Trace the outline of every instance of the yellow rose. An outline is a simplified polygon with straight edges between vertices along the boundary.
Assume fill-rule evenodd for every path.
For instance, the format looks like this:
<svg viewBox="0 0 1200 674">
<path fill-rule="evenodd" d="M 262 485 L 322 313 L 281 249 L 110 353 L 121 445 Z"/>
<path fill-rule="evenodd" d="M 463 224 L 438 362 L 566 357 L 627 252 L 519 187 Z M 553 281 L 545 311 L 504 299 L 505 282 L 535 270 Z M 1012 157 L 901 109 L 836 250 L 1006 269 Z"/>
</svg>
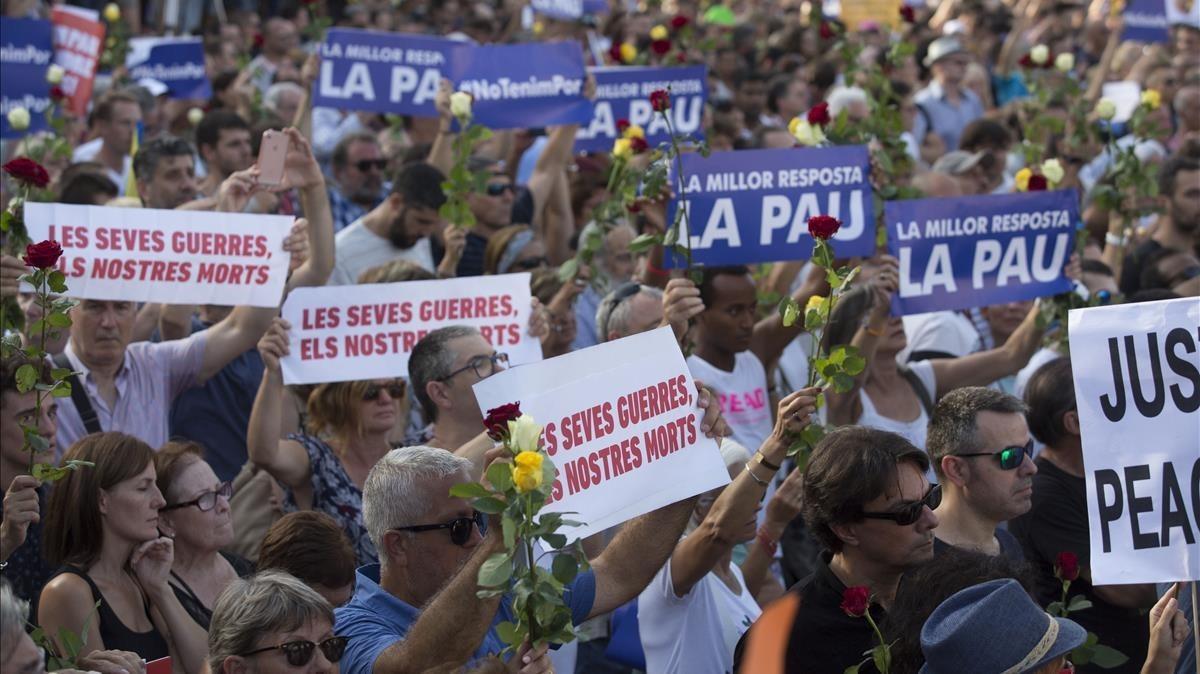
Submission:
<svg viewBox="0 0 1200 674">
<path fill-rule="evenodd" d="M 820 126 L 811 124 L 806 120 L 800 120 L 792 132 L 795 139 L 802 145 L 811 147 L 819 145 L 824 142 L 826 138 Z"/>
<path fill-rule="evenodd" d="M 623 138 L 629 139 L 636 138 L 646 139 L 644 129 L 640 126 L 631 124 L 625 131 L 623 134 Z"/>
<path fill-rule="evenodd" d="M 614 143 L 612 154 L 615 158 L 627 159 L 632 156 L 632 152 L 631 141 L 627 138 L 619 138 Z"/>
<path fill-rule="evenodd" d="M 1047 179 L 1051 185 L 1055 185 L 1059 183 L 1063 180 L 1065 173 L 1064 169 L 1061 163 L 1058 159 L 1047 159 L 1041 165 L 1041 173 Z"/>
<path fill-rule="evenodd" d="M 537 453 L 543 427 L 535 421 L 531 415 L 523 414 L 519 418 L 508 422 L 510 445 L 517 451 L 523 454 L 528 453 Z"/>
<path fill-rule="evenodd" d="M 802 120 L 800 117 L 795 117 L 790 120 L 787 128 L 789 133 L 794 137 L 796 134 L 797 127 L 798 127 Z"/>
<path fill-rule="evenodd" d="M 534 21 L 532 28 L 532 32 L 536 35 L 540 35 L 544 32 L 545 28 L 545 24 L 541 21 Z"/>
<path fill-rule="evenodd" d="M 622 62 L 627 63 L 632 63 L 635 59 L 637 55 L 637 50 L 631 43 L 626 42 L 621 44 L 619 49 Z"/>
<path fill-rule="evenodd" d="M 1024 192 L 1028 190 L 1028 185 L 1033 173 L 1029 168 L 1022 168 L 1016 173 L 1014 178 L 1017 191 Z"/>
<path fill-rule="evenodd" d="M 1112 120 L 1116 114 L 1116 107 L 1115 102 L 1107 98 L 1101 98 L 1096 105 L 1095 110 L 1097 117 L 1103 120 L 1108 121 Z"/>
<path fill-rule="evenodd" d="M 1151 110 L 1157 110 L 1161 104 L 1161 95 L 1159 91 L 1153 89 L 1149 89 L 1141 93 L 1141 104 Z"/>
<path fill-rule="evenodd" d="M 824 297 L 817 295 L 812 295 L 808 301 L 805 308 L 806 315 L 809 311 L 820 310 L 825 299 Z"/>
<path fill-rule="evenodd" d="M 650 31 L 649 36 L 654 40 L 666 40 L 669 36 L 668 30 L 662 25 L 655 25 Z"/>
<path fill-rule="evenodd" d="M 121 11 L 120 6 L 114 2 L 106 5 L 103 11 L 103 18 L 110 23 L 118 21 L 121 17 Z"/>
<path fill-rule="evenodd" d="M 543 457 L 540 452 L 532 451 L 522 451 L 513 459 L 512 476 L 514 485 L 518 493 L 525 493 L 536 489 L 542 484 L 542 469 Z"/>
</svg>

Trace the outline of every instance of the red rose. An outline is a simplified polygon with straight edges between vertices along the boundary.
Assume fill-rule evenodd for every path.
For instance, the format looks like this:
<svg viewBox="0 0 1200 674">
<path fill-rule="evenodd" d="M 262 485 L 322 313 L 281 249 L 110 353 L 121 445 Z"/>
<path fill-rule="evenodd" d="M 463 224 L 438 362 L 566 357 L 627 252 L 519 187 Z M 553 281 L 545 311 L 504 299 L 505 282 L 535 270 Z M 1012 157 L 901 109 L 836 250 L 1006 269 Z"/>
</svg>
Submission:
<svg viewBox="0 0 1200 674">
<path fill-rule="evenodd" d="M 808 230 L 811 236 L 817 239 L 827 240 L 833 236 L 839 229 L 842 223 L 839 219 L 826 215 L 817 215 L 809 218 L 808 223 Z"/>
<path fill-rule="evenodd" d="M 819 27 L 819 37 L 823 40 L 831 40 L 837 37 L 837 32 L 829 22 L 823 21 Z"/>
<path fill-rule="evenodd" d="M 15 180 L 31 187 L 44 188 L 49 184 L 50 180 L 47 170 L 37 162 L 26 157 L 18 157 L 3 165 L 3 171 L 8 174 Z"/>
<path fill-rule="evenodd" d="M 687 16 L 682 14 L 677 14 L 671 19 L 670 23 L 671 27 L 677 30 L 681 29 L 687 26 L 690 22 Z"/>
<path fill-rule="evenodd" d="M 807 120 L 810 124 L 815 125 L 824 126 L 832 120 L 829 111 L 829 106 L 827 102 L 821 102 L 809 110 L 807 114 Z"/>
<path fill-rule="evenodd" d="M 617 119 L 616 128 L 618 135 L 622 134 L 630 127 L 630 122 L 626 119 Z"/>
<path fill-rule="evenodd" d="M 870 601 L 870 591 L 868 587 L 862 586 L 846 588 L 843 593 L 843 598 L 840 607 L 846 614 L 852 617 L 863 617 L 867 612 Z"/>
<path fill-rule="evenodd" d="M 613 62 L 618 64 L 623 62 L 621 55 L 621 43 L 614 40 L 608 52 L 609 57 Z"/>
<path fill-rule="evenodd" d="M 635 154 L 640 154 L 646 151 L 649 147 L 647 141 L 642 137 L 638 137 L 629 138 L 631 151 Z"/>
<path fill-rule="evenodd" d="M 682 63 L 687 63 L 687 54 L 683 51 L 681 51 L 676 54 L 676 58 L 677 62 Z"/>
<path fill-rule="evenodd" d="M 634 214 L 639 213 L 642 209 L 641 203 L 636 201 L 628 204 L 626 208 L 629 213 Z"/>
<path fill-rule="evenodd" d="M 907 23 L 911 24 L 915 23 L 915 11 L 913 7 L 908 5 L 904 5 L 899 10 L 901 18 Z"/>
<path fill-rule="evenodd" d="M 253 37 L 253 47 L 256 49 L 261 49 L 264 44 L 264 37 L 262 33 L 256 33 Z"/>
<path fill-rule="evenodd" d="M 1046 191 L 1048 187 L 1047 179 L 1043 175 L 1035 174 L 1030 177 L 1027 188 L 1027 191 L 1033 192 L 1040 191 Z"/>
<path fill-rule="evenodd" d="M 63 252 L 62 248 L 56 241 L 48 240 L 35 244 L 27 244 L 26 253 L 22 259 L 27 266 L 39 269 L 47 269 L 55 267 Z"/>
<path fill-rule="evenodd" d="M 1054 572 L 1056 577 L 1063 581 L 1070 582 L 1075 581 L 1079 575 L 1079 569 L 1078 558 L 1076 554 L 1068 551 L 1059 552 L 1055 565 Z"/>
<path fill-rule="evenodd" d="M 664 55 L 670 51 L 672 45 L 670 40 L 663 39 L 665 40 L 653 40 L 651 43 L 651 49 L 655 54 L 660 56 Z"/>
<path fill-rule="evenodd" d="M 488 410 L 484 422 L 484 426 L 489 437 L 496 441 L 501 441 L 508 434 L 508 422 L 519 418 L 522 414 L 518 402 L 507 404 Z"/>
<path fill-rule="evenodd" d="M 50 88 L 49 96 L 52 101 L 58 102 L 67 98 L 64 90 L 59 85 L 55 85 Z"/>
<path fill-rule="evenodd" d="M 649 100 L 654 111 L 659 112 L 664 112 L 671 107 L 670 97 L 668 91 L 659 89 L 652 92 L 649 96 Z"/>
</svg>

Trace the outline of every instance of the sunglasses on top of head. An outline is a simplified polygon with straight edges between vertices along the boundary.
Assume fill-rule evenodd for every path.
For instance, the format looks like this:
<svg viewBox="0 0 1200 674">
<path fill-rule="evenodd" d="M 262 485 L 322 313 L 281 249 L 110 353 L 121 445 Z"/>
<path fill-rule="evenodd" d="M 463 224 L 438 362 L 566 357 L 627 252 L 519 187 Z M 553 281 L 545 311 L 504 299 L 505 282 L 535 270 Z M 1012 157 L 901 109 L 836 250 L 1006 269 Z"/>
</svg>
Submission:
<svg viewBox="0 0 1200 674">
<path fill-rule="evenodd" d="M 343 636 L 335 636 L 318 643 L 305 640 L 294 641 L 258 649 L 242 654 L 242 658 L 274 650 L 282 651 L 289 665 L 296 667 L 301 667 L 310 663 L 316 648 L 320 648 L 325 658 L 331 663 L 339 662 L 344 653 L 349 637 Z"/>
<path fill-rule="evenodd" d="M 995 452 L 967 453 L 952 455 L 967 458 L 992 456 L 996 458 L 1002 470 L 1013 470 L 1019 467 L 1027 455 L 1032 461 L 1034 444 L 1031 438 L 1024 446 L 1009 446 Z"/>
<path fill-rule="evenodd" d="M 869 519 L 877 519 L 890 520 L 901 526 L 905 526 L 913 524 L 919 520 L 925 507 L 929 507 L 932 511 L 939 506 L 942 498 L 942 490 L 939 484 L 930 485 L 929 489 L 921 500 L 909 503 L 896 510 L 888 512 L 862 512 L 861 517 Z"/>
</svg>

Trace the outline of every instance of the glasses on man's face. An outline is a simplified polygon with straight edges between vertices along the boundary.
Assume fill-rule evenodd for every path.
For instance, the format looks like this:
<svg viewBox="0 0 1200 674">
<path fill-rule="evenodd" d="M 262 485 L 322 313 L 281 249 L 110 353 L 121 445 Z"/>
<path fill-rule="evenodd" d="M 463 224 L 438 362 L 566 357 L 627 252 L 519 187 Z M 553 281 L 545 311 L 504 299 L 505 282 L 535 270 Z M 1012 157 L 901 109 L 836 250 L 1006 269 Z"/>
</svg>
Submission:
<svg viewBox="0 0 1200 674">
<path fill-rule="evenodd" d="M 451 542 L 458 546 L 465 546 L 470 539 L 473 526 L 478 527 L 482 536 L 486 533 L 486 521 L 482 512 L 474 511 L 472 517 L 460 517 L 444 523 L 393 528 L 397 531 L 403 531 L 422 532 L 442 530 L 449 530 Z"/>
<path fill-rule="evenodd" d="M 316 648 L 320 648 L 325 658 L 331 663 L 339 662 L 344 653 L 349 637 L 343 636 L 335 636 L 318 643 L 305 640 L 284 643 L 259 649 L 242 654 L 243 658 L 278 649 L 283 652 L 289 665 L 296 667 L 306 666 L 311 661 Z"/>
<path fill-rule="evenodd" d="M 383 172 L 387 165 L 387 159 L 365 159 L 358 161 L 354 164 L 358 171 L 365 173 L 373 169 Z"/>
<path fill-rule="evenodd" d="M 406 394 L 406 384 L 403 380 L 384 385 L 374 384 L 369 385 L 363 394 L 362 399 L 365 402 L 372 402 L 377 400 L 385 391 L 392 400 L 396 400 L 403 399 Z"/>
<path fill-rule="evenodd" d="M 913 524 L 919 520 L 925 507 L 936 509 L 940 504 L 942 496 L 941 485 L 931 485 L 923 498 L 919 501 L 907 504 L 896 510 L 889 512 L 862 512 L 861 517 L 869 519 L 877 519 L 890 520 L 901 526 L 905 526 Z"/>
<path fill-rule="evenodd" d="M 468 361 L 467 365 L 452 372 L 437 381 L 447 381 L 460 374 L 469 370 L 473 370 L 480 379 L 485 379 L 493 375 L 497 370 L 497 365 L 502 363 L 507 367 L 508 359 L 507 353 L 498 352 L 490 355 L 485 355 L 477 356 Z"/>
<path fill-rule="evenodd" d="M 486 186 L 486 192 L 488 196 L 495 197 L 501 196 L 506 192 L 515 192 L 515 186 L 510 183 L 491 183 Z"/>
<path fill-rule="evenodd" d="M 216 506 L 218 496 L 230 499 L 233 493 L 233 488 L 232 483 L 227 481 L 220 484 L 216 490 L 212 491 L 206 491 L 196 498 L 189 501 L 165 506 L 159 510 L 162 512 L 169 511 L 193 506 L 197 507 L 200 511 L 205 512 L 212 510 Z"/>
<path fill-rule="evenodd" d="M 1002 470 L 1013 470 L 1019 467 L 1027 455 L 1032 461 L 1034 444 L 1031 438 L 1024 446 L 1012 446 L 1006 447 L 996 452 L 952 454 L 952 456 L 962 457 L 966 458 L 991 456 L 997 459 Z"/>
</svg>

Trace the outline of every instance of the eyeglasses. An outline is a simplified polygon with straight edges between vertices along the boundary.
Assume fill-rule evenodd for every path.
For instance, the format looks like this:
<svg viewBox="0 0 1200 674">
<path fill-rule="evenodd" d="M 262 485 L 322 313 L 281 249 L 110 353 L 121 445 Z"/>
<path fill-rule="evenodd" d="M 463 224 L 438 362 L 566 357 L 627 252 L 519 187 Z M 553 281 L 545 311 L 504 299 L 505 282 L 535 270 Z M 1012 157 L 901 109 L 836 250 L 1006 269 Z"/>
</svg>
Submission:
<svg viewBox="0 0 1200 674">
<path fill-rule="evenodd" d="M 465 546 L 471 537 L 473 525 L 478 527 L 481 534 L 486 534 L 486 523 L 484 515 L 478 511 L 474 511 L 472 517 L 460 517 L 445 523 L 392 528 L 396 531 L 403 531 L 422 532 L 448 529 L 452 543 L 458 546 Z"/>
<path fill-rule="evenodd" d="M 601 337 L 606 338 L 609 331 L 609 324 L 613 312 L 626 300 L 640 292 L 641 288 L 641 284 L 635 281 L 631 281 L 623 284 L 616 289 L 608 296 L 604 299 L 604 303 L 608 305 L 608 310 L 605 316 L 603 328 L 603 333 Z"/>
<path fill-rule="evenodd" d="M 931 485 L 923 498 L 919 501 L 908 504 L 897 510 L 890 512 L 860 512 L 861 517 L 869 519 L 880 519 L 893 521 L 900 526 L 911 525 L 920 519 L 924 508 L 936 509 L 940 504 L 942 497 L 941 485 Z"/>
<path fill-rule="evenodd" d="M 502 363 L 507 366 L 509 354 L 498 352 L 490 355 L 483 355 L 472 358 L 466 365 L 437 380 L 438 381 L 447 381 L 455 376 L 468 370 L 473 370 L 480 379 L 485 379 L 493 375 L 497 370 L 497 364 Z"/>
<path fill-rule="evenodd" d="M 277 649 L 283 652 L 289 665 L 296 667 L 306 666 L 311 660 L 316 648 L 319 647 L 325 658 L 331 663 L 339 662 L 344 653 L 349 637 L 345 636 L 335 636 L 318 643 L 305 640 L 290 642 L 259 649 L 242 654 L 242 657 L 247 657 Z"/>
<path fill-rule="evenodd" d="M 965 458 L 989 456 L 996 457 L 1002 470 L 1013 470 L 1019 467 L 1023 462 L 1025 456 L 1029 456 L 1032 461 L 1034 444 L 1032 438 L 1023 446 L 1014 446 L 1006 447 L 996 452 L 953 454 L 950 455 Z"/>
<path fill-rule="evenodd" d="M 383 171 L 387 165 L 387 159 L 365 159 L 357 161 L 354 165 L 359 172 L 367 172 L 373 168 L 379 171 Z"/>
<path fill-rule="evenodd" d="M 547 257 L 543 256 L 539 257 L 531 258 L 516 261 L 511 265 L 511 269 L 530 270 L 536 269 L 548 266 L 549 262 Z"/>
<path fill-rule="evenodd" d="M 159 510 L 162 512 L 184 508 L 191 506 L 196 506 L 200 511 L 205 512 L 212 510 L 216 505 L 218 495 L 227 499 L 232 498 L 233 490 L 232 483 L 227 481 L 219 485 L 216 491 L 207 491 L 191 501 L 165 506 Z"/>
<path fill-rule="evenodd" d="M 515 194 L 515 186 L 510 183 L 494 183 L 486 185 L 486 192 L 488 196 L 495 197 L 501 196 L 505 191 L 514 192 Z"/>
<path fill-rule="evenodd" d="M 385 391 L 392 400 L 397 400 L 402 399 L 406 396 L 407 386 L 402 380 L 394 383 L 385 385 L 371 384 L 364 392 L 362 398 L 363 402 L 369 402 L 376 401 L 380 396 Z"/>
</svg>

